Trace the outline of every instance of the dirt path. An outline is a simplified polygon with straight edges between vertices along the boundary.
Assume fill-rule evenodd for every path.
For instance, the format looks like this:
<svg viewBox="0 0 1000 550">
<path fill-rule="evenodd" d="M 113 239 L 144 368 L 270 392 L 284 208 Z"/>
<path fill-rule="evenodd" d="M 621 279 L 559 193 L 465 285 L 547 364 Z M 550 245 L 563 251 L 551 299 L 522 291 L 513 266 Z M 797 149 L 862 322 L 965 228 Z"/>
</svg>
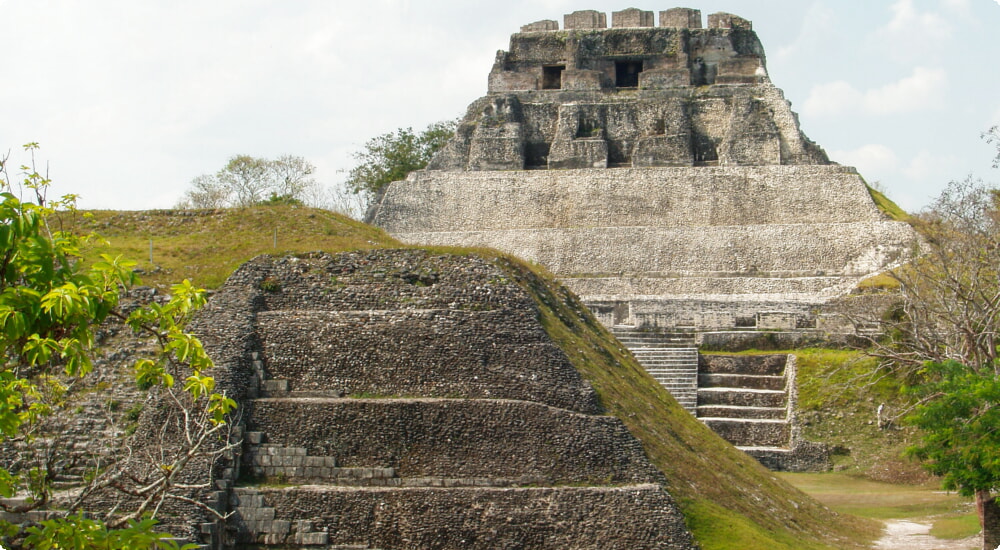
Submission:
<svg viewBox="0 0 1000 550">
<path fill-rule="evenodd" d="M 981 548 L 982 542 L 980 537 L 976 536 L 958 540 L 944 540 L 928 535 L 931 525 L 927 523 L 922 523 L 905 520 L 887 520 L 884 534 L 874 547 L 875 549 L 910 550 L 977 550 Z"/>
</svg>

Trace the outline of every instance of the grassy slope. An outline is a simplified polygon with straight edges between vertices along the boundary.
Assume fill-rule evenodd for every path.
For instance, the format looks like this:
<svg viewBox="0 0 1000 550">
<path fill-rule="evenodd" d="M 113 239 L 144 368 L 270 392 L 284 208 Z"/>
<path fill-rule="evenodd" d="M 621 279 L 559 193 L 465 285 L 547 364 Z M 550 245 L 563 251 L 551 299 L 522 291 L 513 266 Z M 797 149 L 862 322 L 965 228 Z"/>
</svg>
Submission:
<svg viewBox="0 0 1000 550">
<path fill-rule="evenodd" d="M 895 221 L 901 221 L 908 222 L 911 216 L 881 192 L 866 184 L 869 193 L 879 210 L 885 214 L 889 218 Z"/>
<path fill-rule="evenodd" d="M 628 351 L 613 338 L 568 290 L 535 273 L 543 271 L 499 256 L 493 251 L 474 251 L 482 256 L 495 257 L 538 300 L 545 328 L 597 390 L 608 412 L 622 419 L 643 444 L 652 461 L 666 473 L 671 494 L 677 499 L 693 532 L 705 550 L 730 549 L 755 550 L 861 548 L 877 534 L 878 526 L 872 522 L 833 513 L 739 452 L 690 416 L 641 368 Z M 162 287 L 181 278 L 191 278 L 196 284 L 210 288 L 218 287 L 237 265 L 260 253 L 331 251 L 400 245 L 382 231 L 326 211 L 283 206 L 236 210 L 193 212 L 167 211 L 135 212 L 93 212 L 93 218 L 65 220 L 66 225 L 99 232 L 111 242 L 112 252 L 146 260 L 139 267 L 148 268 L 149 240 L 153 238 L 155 267 L 144 278 L 146 283 Z M 278 247 L 273 247 L 274 229 L 278 228 Z"/>
<path fill-rule="evenodd" d="M 260 254 L 277 255 L 292 252 L 307 252 L 319 250 L 338 251 L 402 245 L 381 230 L 325 210 L 283 205 L 253 208 L 191 211 L 171 210 L 137 211 L 93 211 L 71 217 L 63 215 L 64 228 L 86 231 L 96 231 L 109 242 L 115 254 L 121 254 L 138 262 L 144 284 L 164 288 L 185 278 L 204 288 L 218 288 L 239 265 Z M 151 239 L 153 244 L 153 265 L 149 263 Z"/>
</svg>

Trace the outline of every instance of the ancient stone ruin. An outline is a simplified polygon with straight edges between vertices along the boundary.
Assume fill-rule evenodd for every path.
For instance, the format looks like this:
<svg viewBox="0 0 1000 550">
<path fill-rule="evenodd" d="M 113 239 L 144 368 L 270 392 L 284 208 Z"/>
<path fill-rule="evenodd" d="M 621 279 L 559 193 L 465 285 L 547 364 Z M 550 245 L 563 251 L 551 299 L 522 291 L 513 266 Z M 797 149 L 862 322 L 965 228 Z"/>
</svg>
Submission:
<svg viewBox="0 0 1000 550">
<path fill-rule="evenodd" d="M 215 467 L 213 502 L 232 517 L 226 522 L 202 525 L 202 540 L 216 547 L 251 548 L 409 549 L 580 548 L 693 549 L 694 544 L 681 515 L 663 486 L 665 476 L 648 461 L 642 447 L 618 418 L 604 414 L 596 394 L 541 326 L 537 304 L 496 261 L 399 249 L 278 259 L 262 257 L 242 266 L 215 295 L 195 328 L 216 361 L 219 385 L 240 401 L 242 447 L 229 463 Z"/>
<path fill-rule="evenodd" d="M 725 12 L 709 15 L 707 29 L 698 10 L 678 8 L 660 12 L 656 27 L 653 12 L 630 9 L 612 13 L 610 29 L 603 12 L 579 11 L 565 16 L 563 30 L 551 19 L 529 24 L 511 37 L 509 50 L 499 52 L 489 76 L 488 94 L 472 103 L 449 144 L 424 169 L 388 186 L 369 219 L 409 243 L 493 247 L 544 265 L 586 302 L 684 406 L 713 426 L 741 424 L 748 433 L 763 433 L 788 420 L 781 405 L 762 412 L 719 407 L 703 390 L 705 384 L 740 383 L 750 379 L 699 376 L 698 345 L 724 346 L 762 338 L 787 344 L 854 330 L 839 317 L 824 312 L 823 305 L 853 289 L 862 280 L 904 260 L 916 236 L 907 224 L 888 219 L 875 204 L 864 181 L 853 168 L 837 165 L 800 131 L 796 114 L 767 76 L 764 51 L 749 21 Z M 731 436 L 731 441 L 757 453 L 779 453 L 795 447 L 793 439 L 747 444 L 744 436 Z M 783 370 L 767 387 L 788 397 L 789 380 Z M 794 433 L 786 423 L 779 433 Z"/>
</svg>

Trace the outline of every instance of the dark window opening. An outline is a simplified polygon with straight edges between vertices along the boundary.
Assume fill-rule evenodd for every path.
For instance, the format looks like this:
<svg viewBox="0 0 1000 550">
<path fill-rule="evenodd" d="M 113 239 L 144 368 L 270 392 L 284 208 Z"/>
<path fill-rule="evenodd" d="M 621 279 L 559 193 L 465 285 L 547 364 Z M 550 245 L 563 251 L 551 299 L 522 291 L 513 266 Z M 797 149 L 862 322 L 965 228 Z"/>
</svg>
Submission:
<svg viewBox="0 0 1000 550">
<path fill-rule="evenodd" d="M 717 63 L 708 63 L 699 57 L 694 60 L 691 67 L 692 85 L 699 86 L 715 84 L 718 68 Z"/>
<path fill-rule="evenodd" d="M 692 144 L 693 161 L 696 166 L 717 165 L 718 161 L 717 147 L 715 141 L 704 135 L 692 133 Z"/>
<path fill-rule="evenodd" d="M 739 327 L 743 328 L 748 327 L 756 327 L 757 323 L 755 316 L 737 316 L 735 319 L 735 327 Z"/>
<path fill-rule="evenodd" d="M 642 71 L 642 61 L 618 61 L 615 63 L 616 77 L 616 87 L 621 88 L 637 88 L 639 84 L 639 75 Z"/>
<path fill-rule="evenodd" d="M 550 144 L 543 142 L 528 142 L 525 146 L 525 165 L 526 169 L 533 169 L 546 168 L 547 166 Z"/>
<path fill-rule="evenodd" d="M 575 138 L 592 138 L 601 137 L 602 133 L 602 129 L 600 123 L 594 120 L 588 119 L 581 119 L 578 126 Z"/>
<path fill-rule="evenodd" d="M 542 89 L 561 89 L 561 75 L 565 68 L 564 64 L 557 66 L 547 66 L 543 67 L 543 74 Z"/>
</svg>

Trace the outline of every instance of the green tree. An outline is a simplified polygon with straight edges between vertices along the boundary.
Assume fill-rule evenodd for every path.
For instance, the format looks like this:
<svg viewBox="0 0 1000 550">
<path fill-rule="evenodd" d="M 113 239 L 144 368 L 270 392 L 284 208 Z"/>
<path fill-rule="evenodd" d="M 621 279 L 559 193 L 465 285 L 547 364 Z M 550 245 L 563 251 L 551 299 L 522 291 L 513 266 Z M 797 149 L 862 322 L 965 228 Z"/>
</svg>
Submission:
<svg viewBox="0 0 1000 550">
<path fill-rule="evenodd" d="M 394 181 L 403 180 L 410 172 L 424 168 L 430 161 L 434 154 L 443 147 L 454 134 L 458 122 L 453 120 L 434 123 L 418 134 L 411 128 L 402 128 L 370 139 L 361 151 L 355 153 L 354 157 L 358 164 L 349 171 L 346 184 L 353 193 L 366 195 L 370 198 L 376 196 L 385 186 Z"/>
<path fill-rule="evenodd" d="M 178 206 L 185 208 L 209 208 L 242 207 L 266 204 L 302 204 L 316 191 L 317 183 L 312 176 L 316 168 L 304 158 L 291 155 L 284 155 L 273 160 L 245 155 L 238 155 L 229 159 L 225 167 L 214 174 L 201 175 L 193 179 L 189 188 Z"/>
<path fill-rule="evenodd" d="M 923 238 L 914 260 L 890 273 L 899 285 L 894 304 L 881 316 L 882 336 L 872 339 L 873 353 L 889 360 L 911 384 L 909 392 L 919 400 L 906 421 L 923 429 L 920 441 L 907 452 L 922 461 L 928 470 L 942 477 L 945 488 L 975 497 L 984 533 L 984 548 L 995 549 L 1000 542 L 998 509 L 992 493 L 1000 486 L 1000 307 L 1000 192 L 970 177 L 963 182 L 952 182 L 930 208 L 911 219 Z"/>
<path fill-rule="evenodd" d="M 92 372 L 98 326 L 115 317 L 135 330 L 152 335 L 159 346 L 158 353 L 135 362 L 135 382 L 163 396 L 168 407 L 177 407 L 176 415 L 190 419 L 184 426 L 194 437 L 162 454 L 150 469 L 130 459 L 127 437 L 111 441 L 107 461 L 92 469 L 74 497 L 62 501 L 57 511 L 48 507 L 54 493 L 53 483 L 64 467 L 70 449 L 58 448 L 59 437 L 53 438 L 43 460 L 28 460 L 16 468 L 0 469 L 0 497 L 17 499 L 0 501 L 0 510 L 16 514 L 44 508 L 56 516 L 36 526 L 0 523 L 1 543 L 8 548 L 174 548 L 178 545 L 153 530 L 159 505 L 172 498 L 190 498 L 176 493 L 181 473 L 193 457 L 211 457 L 229 447 L 222 437 L 235 402 L 214 391 L 214 380 L 206 373 L 213 365 L 197 339 L 182 329 L 193 312 L 204 303 L 204 292 L 186 281 L 173 287 L 173 296 L 165 303 L 152 303 L 128 313 L 120 307 L 120 293 L 137 282 L 132 269 L 134 262 L 106 255 L 92 264 L 83 262 L 83 251 L 102 242 L 97 235 L 81 236 L 51 229 L 50 223 L 57 210 L 75 211 L 75 196 L 49 201 L 45 197 L 50 181 L 34 170 L 35 143 L 24 146 L 32 155 L 31 165 L 22 166 L 21 193 L 33 194 L 34 202 L 16 197 L 8 171 L 8 157 L 0 159 L 0 349 L 3 363 L 0 367 L 0 445 L 17 439 L 30 445 L 45 421 L 60 415 L 79 414 L 65 408 L 65 398 L 76 381 L 85 379 Z M 88 496 L 107 489 L 127 491 L 136 505 L 96 519 L 81 515 Z"/>
</svg>

